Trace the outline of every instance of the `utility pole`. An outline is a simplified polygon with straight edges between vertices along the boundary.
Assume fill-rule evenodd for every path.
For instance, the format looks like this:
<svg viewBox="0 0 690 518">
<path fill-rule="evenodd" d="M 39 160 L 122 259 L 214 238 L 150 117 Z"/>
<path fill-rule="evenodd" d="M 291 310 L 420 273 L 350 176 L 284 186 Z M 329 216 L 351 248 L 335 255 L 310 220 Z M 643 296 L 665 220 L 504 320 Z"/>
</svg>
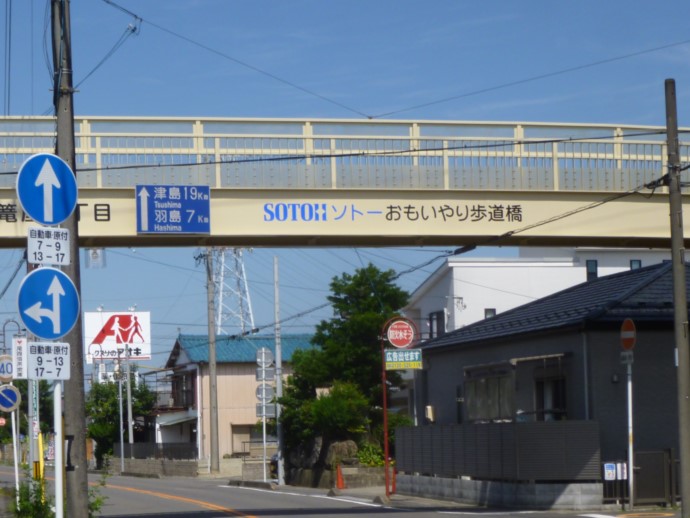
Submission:
<svg viewBox="0 0 690 518">
<path fill-rule="evenodd" d="M 690 435 L 688 431 L 690 427 L 690 351 L 688 339 L 688 322 L 683 220 L 680 178 L 681 169 L 679 151 L 677 110 L 675 80 L 668 78 L 665 82 L 666 118 L 668 158 L 668 176 L 673 282 L 674 308 L 674 324 L 675 340 L 678 360 L 677 373 L 677 390 L 679 425 L 678 432 L 680 451 L 680 469 L 682 512 L 682 518 L 690 518 Z"/>
<path fill-rule="evenodd" d="M 218 426 L 217 380 L 216 369 L 216 346 L 214 302 L 215 296 L 215 288 L 213 266 L 213 253 L 211 248 L 209 247 L 206 252 L 207 286 L 208 320 L 209 362 L 209 367 L 210 427 L 210 469 L 211 473 L 219 473 L 219 449 Z"/>
<path fill-rule="evenodd" d="M 281 421 L 281 406 L 279 402 L 283 395 L 282 376 L 283 376 L 282 359 L 282 351 L 279 294 L 279 278 L 278 257 L 274 256 L 274 290 L 275 304 L 274 309 L 275 331 L 275 362 L 276 403 L 276 428 L 278 444 L 278 456 L 277 469 L 278 485 L 285 485 L 284 466 L 284 442 L 283 429 Z"/>
<path fill-rule="evenodd" d="M 64 421 L 65 437 L 69 444 L 65 460 L 66 468 L 65 484 L 66 488 L 67 516 L 73 517 L 88 516 L 88 485 L 86 455 L 86 430 L 82 320 L 80 314 L 73 329 L 65 336 L 65 340 L 70 344 L 71 378 L 65 381 L 64 390 Z M 76 174 L 72 70 L 71 33 L 70 16 L 70 0 L 51 0 L 52 47 L 54 75 L 54 104 L 57 128 L 56 143 L 56 154 L 66 162 Z M 64 227 L 69 230 L 71 238 L 70 243 L 71 264 L 63 269 L 73 282 L 78 293 L 81 293 L 78 221 L 79 213 L 78 209 L 64 222 Z M 54 469 L 59 470 L 64 467 L 56 465 Z"/>
</svg>

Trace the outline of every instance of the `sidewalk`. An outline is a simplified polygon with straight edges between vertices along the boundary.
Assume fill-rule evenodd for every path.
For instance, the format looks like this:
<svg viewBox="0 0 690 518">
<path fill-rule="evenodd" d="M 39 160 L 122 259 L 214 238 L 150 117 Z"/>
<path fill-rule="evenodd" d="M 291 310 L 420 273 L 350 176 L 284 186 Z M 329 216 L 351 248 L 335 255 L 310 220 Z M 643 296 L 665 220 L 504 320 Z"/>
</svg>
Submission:
<svg viewBox="0 0 690 518">
<path fill-rule="evenodd" d="M 275 482 L 251 481 L 245 481 L 231 478 L 229 485 L 270 489 L 277 491 L 294 491 L 309 494 L 327 495 L 334 498 L 353 499 L 379 504 L 386 507 L 405 509 L 441 509 L 445 510 L 458 509 L 475 509 L 478 507 L 453 501 L 433 499 L 394 493 L 386 497 L 385 486 L 376 486 L 336 489 L 313 488 L 294 486 L 279 486 Z"/>
</svg>

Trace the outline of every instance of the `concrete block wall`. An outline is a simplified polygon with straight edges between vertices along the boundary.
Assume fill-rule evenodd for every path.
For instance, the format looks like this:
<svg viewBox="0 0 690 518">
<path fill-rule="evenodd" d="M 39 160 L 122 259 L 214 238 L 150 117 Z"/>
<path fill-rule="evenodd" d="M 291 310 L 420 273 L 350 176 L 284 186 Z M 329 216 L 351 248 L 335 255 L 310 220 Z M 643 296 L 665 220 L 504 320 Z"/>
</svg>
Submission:
<svg viewBox="0 0 690 518">
<path fill-rule="evenodd" d="M 193 477 L 197 476 L 198 470 L 198 461 L 158 459 L 130 459 L 124 458 L 124 473 L 127 474 L 148 477 L 174 476 L 189 477 Z M 110 467 L 117 469 L 121 466 L 119 462 L 113 462 Z"/>
<path fill-rule="evenodd" d="M 493 507 L 513 507 L 531 509 L 587 510 L 604 508 L 603 499 L 603 487 L 601 483 L 526 483 L 476 480 L 457 478 L 447 478 L 405 474 L 398 473 L 396 489 L 399 494 L 457 501 L 474 505 L 483 505 Z"/>
</svg>

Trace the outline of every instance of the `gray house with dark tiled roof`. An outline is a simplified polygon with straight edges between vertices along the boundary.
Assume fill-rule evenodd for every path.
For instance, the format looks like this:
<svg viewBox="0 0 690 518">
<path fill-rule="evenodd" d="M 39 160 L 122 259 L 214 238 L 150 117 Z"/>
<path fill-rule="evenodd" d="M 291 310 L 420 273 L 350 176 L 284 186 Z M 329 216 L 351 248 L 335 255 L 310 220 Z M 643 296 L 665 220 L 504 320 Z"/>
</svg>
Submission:
<svg viewBox="0 0 690 518">
<path fill-rule="evenodd" d="M 517 422 L 561 420 L 586 420 L 599 422 L 602 461 L 627 458 L 627 366 L 621 362 L 621 324 L 628 317 L 636 323 L 637 333 L 632 372 L 635 451 L 678 448 L 678 433 L 675 349 L 673 326 L 673 283 L 671 262 L 660 264 L 595 279 L 422 343 L 424 367 L 415 378 L 415 403 L 417 415 L 433 417 L 433 424 Z"/>
</svg>

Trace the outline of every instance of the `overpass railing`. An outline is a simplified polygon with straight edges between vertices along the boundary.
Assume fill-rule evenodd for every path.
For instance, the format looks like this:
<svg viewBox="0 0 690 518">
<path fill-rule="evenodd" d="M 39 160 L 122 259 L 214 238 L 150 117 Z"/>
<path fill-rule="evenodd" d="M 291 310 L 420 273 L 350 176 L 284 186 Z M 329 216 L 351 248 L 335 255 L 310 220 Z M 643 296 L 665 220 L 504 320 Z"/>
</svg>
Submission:
<svg viewBox="0 0 690 518">
<path fill-rule="evenodd" d="M 367 121 L 363 120 L 77 117 L 75 123 L 78 182 L 80 187 L 127 188 L 140 184 L 206 185 L 231 189 L 353 189 L 601 191 L 623 192 L 654 180 L 665 174 L 667 154 L 665 128 L 652 126 L 590 125 L 565 124 L 421 121 Z M 15 173 L 26 158 L 38 152 L 53 152 L 55 140 L 55 121 L 49 117 L 0 117 L 0 173 Z M 690 162 L 690 139 L 681 128 L 681 162 Z M 0 187 L 14 187 L 14 174 L 1 174 Z"/>
</svg>

